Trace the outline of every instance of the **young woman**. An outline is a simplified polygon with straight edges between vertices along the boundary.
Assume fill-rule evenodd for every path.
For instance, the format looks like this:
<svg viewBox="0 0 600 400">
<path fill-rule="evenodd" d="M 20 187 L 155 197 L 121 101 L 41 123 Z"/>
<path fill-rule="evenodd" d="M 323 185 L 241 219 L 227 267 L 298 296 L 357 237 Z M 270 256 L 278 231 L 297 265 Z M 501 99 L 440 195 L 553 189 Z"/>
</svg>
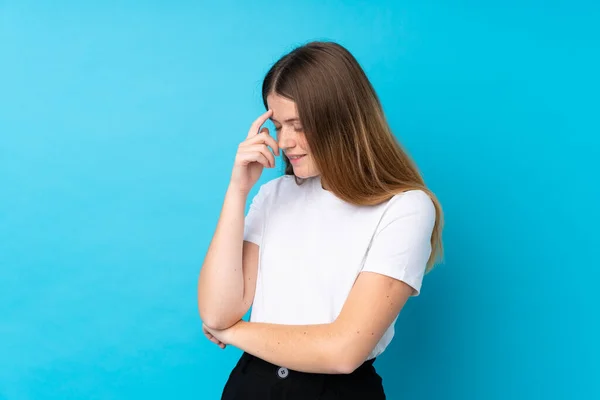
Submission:
<svg viewBox="0 0 600 400">
<path fill-rule="evenodd" d="M 372 364 L 394 337 L 394 322 L 408 298 L 419 294 L 423 277 L 442 254 L 442 210 L 435 196 L 426 186 L 415 165 L 391 133 L 376 93 L 355 58 L 341 45 L 329 42 L 313 42 L 295 49 L 275 63 L 264 79 L 262 94 L 267 111 L 253 123 L 246 139 L 240 144 L 219 221 L 200 273 L 197 301 L 205 335 L 219 346 L 233 345 L 244 351 L 225 386 L 222 399 L 385 399 L 382 381 Z M 285 174 L 262 185 L 252 201 L 248 214 L 243 216 L 248 194 L 265 168 L 275 168 L 275 155 L 281 155 L 285 164 Z M 270 118 L 276 129 L 275 139 L 262 125 Z M 240 319 L 252 307 L 249 323 Z"/>
</svg>

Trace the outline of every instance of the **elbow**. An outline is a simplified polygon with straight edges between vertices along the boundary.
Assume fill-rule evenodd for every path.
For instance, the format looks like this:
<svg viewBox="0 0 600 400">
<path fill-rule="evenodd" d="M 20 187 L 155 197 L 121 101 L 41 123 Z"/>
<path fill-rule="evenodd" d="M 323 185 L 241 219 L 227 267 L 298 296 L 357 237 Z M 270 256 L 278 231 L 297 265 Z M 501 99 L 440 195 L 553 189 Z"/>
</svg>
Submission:
<svg viewBox="0 0 600 400">
<path fill-rule="evenodd" d="M 366 356 L 357 344 L 350 344 L 346 346 L 339 346 L 332 356 L 330 366 L 334 374 L 351 374 L 365 362 L 367 355 Z"/>
<path fill-rule="evenodd" d="M 207 326 L 208 328 L 218 330 L 223 330 L 228 328 L 232 326 L 242 318 L 236 318 L 231 315 L 227 315 L 223 313 L 217 312 L 214 310 L 205 308 L 199 302 L 198 306 L 200 318 L 203 324 Z"/>
<path fill-rule="evenodd" d="M 339 361 L 335 363 L 334 364 L 334 373 L 339 374 L 351 374 L 363 363 L 361 362 L 357 362 L 354 360 L 347 360 L 339 359 Z"/>
<path fill-rule="evenodd" d="M 203 323 L 207 327 L 211 329 L 218 330 L 223 330 L 228 328 L 234 325 L 234 323 L 231 323 L 221 318 L 201 318 Z"/>
<path fill-rule="evenodd" d="M 207 326 L 208 328 L 218 330 L 223 330 L 228 328 L 234 325 L 236 321 L 232 322 L 230 318 L 224 318 L 226 317 L 218 314 L 219 313 L 200 312 L 200 318 L 203 324 Z"/>
</svg>

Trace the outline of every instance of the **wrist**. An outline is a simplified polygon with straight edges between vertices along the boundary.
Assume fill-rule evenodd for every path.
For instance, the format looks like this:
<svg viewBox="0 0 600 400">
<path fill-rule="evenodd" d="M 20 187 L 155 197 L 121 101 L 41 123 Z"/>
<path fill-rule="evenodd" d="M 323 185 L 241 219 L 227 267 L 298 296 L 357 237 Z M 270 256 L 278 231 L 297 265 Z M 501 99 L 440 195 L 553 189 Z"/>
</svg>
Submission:
<svg viewBox="0 0 600 400">
<path fill-rule="evenodd" d="M 243 320 L 241 320 L 234 325 L 230 328 L 230 330 L 228 340 L 230 344 L 236 347 L 239 347 L 239 342 L 241 335 L 243 331 L 249 323 Z"/>
<path fill-rule="evenodd" d="M 245 188 L 241 187 L 236 184 L 232 183 L 230 183 L 227 189 L 227 194 L 246 199 L 249 193 L 249 190 Z"/>
</svg>

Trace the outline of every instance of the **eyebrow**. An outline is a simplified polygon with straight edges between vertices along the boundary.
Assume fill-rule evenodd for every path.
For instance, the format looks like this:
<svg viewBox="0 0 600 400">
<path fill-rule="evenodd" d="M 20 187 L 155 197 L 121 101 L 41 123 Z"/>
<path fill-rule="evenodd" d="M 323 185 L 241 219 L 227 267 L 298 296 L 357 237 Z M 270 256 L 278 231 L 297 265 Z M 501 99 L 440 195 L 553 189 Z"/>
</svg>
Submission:
<svg viewBox="0 0 600 400">
<path fill-rule="evenodd" d="M 299 118 L 292 118 L 284 120 L 284 123 L 298 122 L 300 121 Z M 272 118 L 269 118 L 272 122 L 276 123 L 280 123 L 278 121 Z"/>
</svg>

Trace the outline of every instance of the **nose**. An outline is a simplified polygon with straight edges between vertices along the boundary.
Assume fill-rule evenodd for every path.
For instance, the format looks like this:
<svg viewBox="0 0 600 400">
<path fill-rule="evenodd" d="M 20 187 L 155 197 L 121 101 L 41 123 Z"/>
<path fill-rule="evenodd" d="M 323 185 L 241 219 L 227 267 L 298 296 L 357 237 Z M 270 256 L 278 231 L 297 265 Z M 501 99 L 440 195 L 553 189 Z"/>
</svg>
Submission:
<svg viewBox="0 0 600 400">
<path fill-rule="evenodd" d="M 278 146 L 284 151 L 288 149 L 294 148 L 297 144 L 296 132 L 291 128 L 283 127 L 279 133 L 278 138 Z"/>
</svg>

